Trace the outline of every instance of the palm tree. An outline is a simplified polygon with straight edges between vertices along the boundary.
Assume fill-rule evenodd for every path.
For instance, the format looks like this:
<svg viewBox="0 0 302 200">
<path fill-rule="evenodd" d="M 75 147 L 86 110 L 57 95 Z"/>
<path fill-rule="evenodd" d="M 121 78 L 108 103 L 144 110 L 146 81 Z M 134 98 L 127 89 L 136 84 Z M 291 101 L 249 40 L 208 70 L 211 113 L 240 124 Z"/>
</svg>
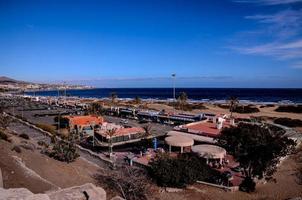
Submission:
<svg viewBox="0 0 302 200">
<path fill-rule="evenodd" d="M 145 131 L 143 139 L 141 141 L 141 150 L 143 151 L 147 149 L 147 148 L 152 146 L 152 139 L 149 137 L 152 135 L 151 132 L 152 127 L 149 123 L 144 126 L 142 126 L 143 130 Z"/>
<path fill-rule="evenodd" d="M 116 133 L 117 129 L 115 128 L 111 129 L 108 129 L 106 132 L 106 133 L 109 137 L 109 151 L 110 155 L 111 155 L 113 151 L 112 138 Z"/>
<path fill-rule="evenodd" d="M 186 93 L 185 92 L 181 92 L 178 98 L 178 100 L 182 110 L 184 110 L 184 105 L 188 103 L 187 102 L 188 97 Z"/>
<path fill-rule="evenodd" d="M 237 106 L 239 103 L 239 101 L 237 97 L 233 96 L 232 95 L 229 99 L 229 111 L 231 112 L 231 116 L 230 116 L 232 119 L 232 115 L 234 110 Z"/>
<path fill-rule="evenodd" d="M 134 100 L 135 104 L 140 104 L 141 102 L 141 100 L 139 96 L 136 96 Z"/>
<path fill-rule="evenodd" d="M 110 93 L 111 103 L 114 104 L 115 103 L 117 98 L 118 98 L 117 94 L 115 92 L 111 92 L 113 93 Z"/>
<path fill-rule="evenodd" d="M 145 133 L 145 136 L 146 140 L 149 136 L 153 135 L 151 133 L 152 126 L 149 124 L 146 125 L 142 127 L 144 129 Z"/>
</svg>

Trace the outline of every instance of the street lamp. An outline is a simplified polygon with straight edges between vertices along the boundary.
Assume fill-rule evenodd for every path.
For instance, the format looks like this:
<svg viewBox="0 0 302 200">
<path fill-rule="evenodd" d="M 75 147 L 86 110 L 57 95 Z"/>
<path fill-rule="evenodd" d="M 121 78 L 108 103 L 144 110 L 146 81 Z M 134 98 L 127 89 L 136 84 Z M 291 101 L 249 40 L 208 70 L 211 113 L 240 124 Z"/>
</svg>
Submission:
<svg viewBox="0 0 302 200">
<path fill-rule="evenodd" d="M 176 74 L 172 74 L 173 82 L 173 100 L 175 104 L 175 99 L 176 101 L 175 96 L 175 82 Z"/>
</svg>

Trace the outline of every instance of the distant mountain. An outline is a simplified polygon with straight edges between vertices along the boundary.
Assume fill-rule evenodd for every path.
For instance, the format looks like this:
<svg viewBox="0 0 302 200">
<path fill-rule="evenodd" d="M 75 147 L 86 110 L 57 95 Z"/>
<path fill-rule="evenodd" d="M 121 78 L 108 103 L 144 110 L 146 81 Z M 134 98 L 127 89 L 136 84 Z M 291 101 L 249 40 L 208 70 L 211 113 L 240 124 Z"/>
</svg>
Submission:
<svg viewBox="0 0 302 200">
<path fill-rule="evenodd" d="M 20 81 L 4 76 L 0 76 L 0 83 L 3 84 L 10 84 L 8 83 L 13 84 L 25 84 L 29 82 Z"/>
</svg>

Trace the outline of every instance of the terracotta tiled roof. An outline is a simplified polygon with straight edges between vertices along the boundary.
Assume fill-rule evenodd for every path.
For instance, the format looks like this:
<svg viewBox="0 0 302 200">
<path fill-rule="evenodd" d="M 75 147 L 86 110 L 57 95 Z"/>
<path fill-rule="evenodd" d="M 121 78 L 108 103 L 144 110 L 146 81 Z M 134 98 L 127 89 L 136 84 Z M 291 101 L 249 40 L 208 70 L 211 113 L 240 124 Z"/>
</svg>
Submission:
<svg viewBox="0 0 302 200">
<path fill-rule="evenodd" d="M 129 128 L 121 128 L 117 129 L 114 135 L 113 136 L 113 137 L 127 135 L 140 133 L 144 133 L 145 132 L 143 128 L 137 127 L 133 127 Z M 107 136 L 107 135 L 106 131 L 97 131 L 96 133 L 105 137 Z"/>
<path fill-rule="evenodd" d="M 189 129 L 187 130 L 190 132 L 195 132 L 201 134 L 207 135 L 213 137 L 215 137 L 219 135 L 221 131 L 222 130 L 217 129 L 216 124 L 217 123 L 205 122 L 200 122 L 198 123 L 193 123 L 185 125 L 184 127 Z M 229 126 L 229 124 L 224 124 L 223 128 Z"/>
<path fill-rule="evenodd" d="M 145 132 L 143 131 L 145 130 L 139 127 L 132 127 L 130 128 L 122 128 L 117 130 L 115 135 L 124 135 L 133 134 Z"/>
<path fill-rule="evenodd" d="M 98 116 L 93 116 L 90 115 L 86 116 L 68 116 L 65 118 L 69 119 L 70 123 L 72 123 L 74 125 L 88 125 L 93 124 L 97 125 L 98 124 L 102 124 L 104 122 L 103 118 Z"/>
</svg>

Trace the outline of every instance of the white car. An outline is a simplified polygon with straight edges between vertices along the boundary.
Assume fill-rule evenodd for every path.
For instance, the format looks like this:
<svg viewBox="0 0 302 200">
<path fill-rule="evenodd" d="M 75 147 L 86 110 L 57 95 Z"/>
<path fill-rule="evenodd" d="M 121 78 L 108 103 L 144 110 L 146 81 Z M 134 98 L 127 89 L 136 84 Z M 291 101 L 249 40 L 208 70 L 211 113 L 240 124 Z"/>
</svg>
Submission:
<svg viewBox="0 0 302 200">
<path fill-rule="evenodd" d="M 121 119 L 121 123 L 124 124 L 128 124 L 128 120 L 126 119 Z"/>
</svg>

